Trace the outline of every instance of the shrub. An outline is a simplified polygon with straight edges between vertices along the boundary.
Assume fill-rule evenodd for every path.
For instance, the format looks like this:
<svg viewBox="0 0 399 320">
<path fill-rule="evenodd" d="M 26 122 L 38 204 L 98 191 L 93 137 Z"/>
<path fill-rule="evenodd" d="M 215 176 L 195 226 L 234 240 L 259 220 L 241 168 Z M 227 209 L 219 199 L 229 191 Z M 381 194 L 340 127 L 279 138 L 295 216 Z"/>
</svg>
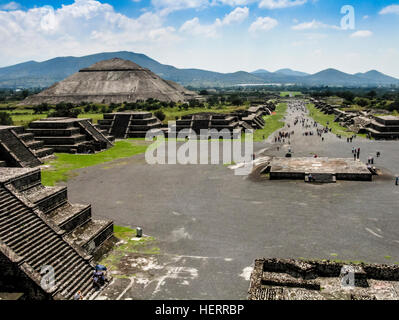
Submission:
<svg viewBox="0 0 399 320">
<path fill-rule="evenodd" d="M 0 125 L 13 125 L 13 122 L 11 117 L 10 114 L 9 114 L 5 112 L 0 112 Z"/>
<path fill-rule="evenodd" d="M 154 113 L 154 114 L 160 121 L 164 121 L 166 117 L 166 116 L 163 111 L 159 110 Z"/>
</svg>

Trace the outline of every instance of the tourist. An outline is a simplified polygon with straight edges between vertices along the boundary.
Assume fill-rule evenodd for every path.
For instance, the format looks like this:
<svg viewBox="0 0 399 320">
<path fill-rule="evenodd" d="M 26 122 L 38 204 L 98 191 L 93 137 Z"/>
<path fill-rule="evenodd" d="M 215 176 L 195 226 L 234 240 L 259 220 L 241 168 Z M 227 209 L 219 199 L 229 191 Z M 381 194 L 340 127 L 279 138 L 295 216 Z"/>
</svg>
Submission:
<svg viewBox="0 0 399 320">
<path fill-rule="evenodd" d="M 83 300 L 83 296 L 81 292 L 82 291 L 78 291 L 74 296 L 73 299 L 76 300 Z"/>
</svg>

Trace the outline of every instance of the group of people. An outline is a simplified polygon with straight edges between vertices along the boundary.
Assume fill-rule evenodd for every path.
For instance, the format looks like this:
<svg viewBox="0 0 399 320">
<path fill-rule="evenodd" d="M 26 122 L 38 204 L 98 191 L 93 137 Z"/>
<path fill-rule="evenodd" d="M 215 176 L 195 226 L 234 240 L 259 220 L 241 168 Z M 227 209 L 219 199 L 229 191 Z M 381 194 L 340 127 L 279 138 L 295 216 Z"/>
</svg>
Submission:
<svg viewBox="0 0 399 320">
<path fill-rule="evenodd" d="M 290 144 L 290 141 L 291 135 L 294 135 L 295 131 L 287 132 L 280 131 L 275 137 L 275 143 L 281 143 L 281 142 L 285 143 L 286 141 L 287 140 L 288 140 Z"/>
<path fill-rule="evenodd" d="M 92 278 L 93 282 L 93 286 L 97 289 L 99 289 L 108 281 L 106 275 L 107 269 L 105 266 L 101 265 L 96 265 Z M 85 298 L 80 290 L 73 296 L 74 300 L 82 300 Z"/>
<path fill-rule="evenodd" d="M 355 161 L 360 159 L 360 148 L 358 148 L 352 147 L 352 153 L 354 157 L 354 159 Z"/>
</svg>

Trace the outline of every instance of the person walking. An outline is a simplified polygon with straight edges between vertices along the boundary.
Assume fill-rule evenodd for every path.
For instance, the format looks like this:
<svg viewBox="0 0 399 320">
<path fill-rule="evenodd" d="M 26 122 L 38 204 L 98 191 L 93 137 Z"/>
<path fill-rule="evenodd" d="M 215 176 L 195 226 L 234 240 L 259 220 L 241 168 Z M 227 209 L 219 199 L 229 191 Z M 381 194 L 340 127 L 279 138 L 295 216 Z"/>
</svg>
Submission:
<svg viewBox="0 0 399 320">
<path fill-rule="evenodd" d="M 397 175 L 395 179 L 395 185 L 398 186 L 399 184 L 399 175 Z"/>
</svg>

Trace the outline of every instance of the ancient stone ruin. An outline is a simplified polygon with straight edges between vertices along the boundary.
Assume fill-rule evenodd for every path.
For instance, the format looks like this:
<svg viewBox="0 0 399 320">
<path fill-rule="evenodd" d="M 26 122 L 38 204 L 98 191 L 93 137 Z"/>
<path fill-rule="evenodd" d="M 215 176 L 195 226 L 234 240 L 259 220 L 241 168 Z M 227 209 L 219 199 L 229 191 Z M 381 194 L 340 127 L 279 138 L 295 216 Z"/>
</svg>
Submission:
<svg viewBox="0 0 399 320">
<path fill-rule="evenodd" d="M 254 163 L 253 176 L 259 175 L 269 175 L 270 180 L 302 180 L 308 183 L 335 183 L 339 180 L 352 181 L 372 181 L 373 177 L 377 172 L 375 168 L 369 167 L 365 164 L 359 161 L 354 161 L 353 159 L 341 158 L 328 158 L 324 157 L 318 158 L 292 158 L 270 157 L 258 157 Z"/>
<path fill-rule="evenodd" d="M 145 101 L 150 98 L 165 101 L 183 102 L 196 97 L 196 93 L 190 91 L 176 83 L 162 79 L 154 73 L 130 61 L 117 58 L 102 61 L 84 69 L 38 94 L 27 98 L 23 101 L 22 105 L 37 105 L 42 103 L 55 104 L 62 102 L 66 102 L 78 104 L 84 101 L 87 102 L 108 104 L 113 103 L 135 102 L 139 100 Z"/>
<path fill-rule="evenodd" d="M 2 271 L 0 275 L 0 287 L 3 291 L 24 293 L 23 299 L 71 299 L 79 289 L 86 299 L 90 299 L 95 292 L 92 279 L 94 268 L 92 255 L 113 235 L 113 221 L 99 221 L 91 219 L 91 205 L 72 204 L 67 200 L 67 187 L 44 187 L 41 183 L 41 169 L 0 168 L 0 266 Z M 43 286 L 42 280 L 46 276 L 42 266 L 50 266 L 54 271 L 55 281 L 51 287 Z"/>
<path fill-rule="evenodd" d="M 329 261 L 313 261 L 278 259 L 260 259 L 255 261 L 255 265 L 252 273 L 248 300 L 395 300 L 399 299 L 398 291 L 399 287 L 399 266 L 364 264 L 348 264 Z"/>
<path fill-rule="evenodd" d="M 206 131 L 214 130 L 217 136 L 216 132 L 220 133 L 223 129 L 231 138 L 240 138 L 243 128 L 252 129 L 251 127 L 246 126 L 244 122 L 239 120 L 238 117 L 230 114 L 206 113 L 200 113 L 198 114 L 188 115 L 184 116 L 179 120 L 177 120 L 174 130 L 180 136 L 184 135 L 188 137 L 194 133 L 198 136 L 200 136 L 201 130 Z"/>
<path fill-rule="evenodd" d="M 0 167 L 35 167 L 43 164 L 43 160 L 53 154 L 53 149 L 45 146 L 43 141 L 34 140 L 33 134 L 25 131 L 24 127 L 16 126 L 0 126 Z"/>
<path fill-rule="evenodd" d="M 118 139 L 133 138 L 141 138 L 146 136 L 147 131 L 151 130 L 156 132 L 160 132 L 162 125 L 161 121 L 157 118 L 150 112 L 122 112 L 118 113 L 104 114 L 104 120 L 99 120 L 98 128 L 102 130 L 108 134 L 113 136 Z"/>
<path fill-rule="evenodd" d="M 334 106 L 315 99 L 311 99 L 311 102 L 315 104 L 315 107 L 319 109 L 326 114 L 335 114 L 335 122 L 338 122 L 341 126 L 346 127 L 353 132 L 361 134 L 368 134 L 369 137 L 379 140 L 390 140 L 399 139 L 399 117 L 390 115 L 382 116 L 377 116 L 368 111 L 347 111 L 339 109 L 341 106 Z"/>
<path fill-rule="evenodd" d="M 238 117 L 240 121 L 244 122 L 254 130 L 259 129 L 263 129 L 265 126 L 265 122 L 263 117 L 267 115 L 271 115 L 272 111 L 265 106 L 261 105 L 259 106 L 255 106 L 251 107 L 247 110 L 238 111 L 234 113 L 233 114 Z"/>
<path fill-rule="evenodd" d="M 106 133 L 99 130 L 91 123 L 91 119 L 61 118 L 49 118 L 31 122 L 27 131 L 29 133 L 33 135 L 35 140 L 43 142 L 44 146 L 48 148 L 52 148 L 55 152 L 72 153 L 93 153 L 107 149 L 113 146 L 113 142 L 114 138 Z"/>
<path fill-rule="evenodd" d="M 375 116 L 371 122 L 367 130 L 371 136 L 376 139 L 383 139 L 388 140 L 399 139 L 399 116 Z"/>
</svg>

